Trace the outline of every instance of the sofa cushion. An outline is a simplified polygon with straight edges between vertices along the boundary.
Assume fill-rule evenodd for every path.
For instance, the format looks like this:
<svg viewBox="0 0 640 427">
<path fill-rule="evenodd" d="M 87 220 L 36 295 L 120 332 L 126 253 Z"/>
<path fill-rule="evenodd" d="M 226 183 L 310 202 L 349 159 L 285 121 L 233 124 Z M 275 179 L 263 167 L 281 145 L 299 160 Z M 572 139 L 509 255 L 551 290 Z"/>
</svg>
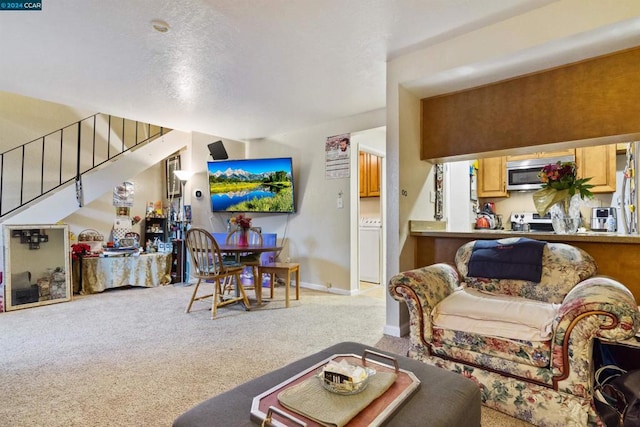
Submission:
<svg viewBox="0 0 640 427">
<path fill-rule="evenodd" d="M 459 288 L 432 309 L 433 326 L 438 328 L 469 332 L 482 335 L 493 336 L 522 340 L 543 341 L 550 339 L 552 332 L 552 325 L 559 305 L 530 300 L 525 298 L 491 294 L 473 289 Z"/>
<path fill-rule="evenodd" d="M 549 367 L 551 358 L 551 340 L 543 341 L 532 341 L 518 340 L 487 336 L 466 332 L 438 328 L 434 328 L 432 345 L 436 353 L 478 364 L 485 366 L 483 361 L 490 357 L 494 357 L 530 367 Z M 518 371 L 518 375 L 531 375 L 531 368 L 520 367 L 523 371 Z M 469 354 L 483 355 L 470 359 Z M 474 353 L 465 353 L 469 351 Z M 462 355 L 463 351 L 466 355 Z"/>
<path fill-rule="evenodd" d="M 495 279 L 469 276 L 468 265 L 475 241 L 471 241 L 460 247 L 455 255 L 455 264 L 461 279 L 469 287 L 498 294 L 518 296 L 530 299 L 560 304 L 569 291 L 580 282 L 596 274 L 596 265 L 594 259 L 584 251 L 576 247 L 561 243 L 547 243 L 544 248 L 542 259 L 542 273 L 540 282 L 512 279 Z"/>
</svg>

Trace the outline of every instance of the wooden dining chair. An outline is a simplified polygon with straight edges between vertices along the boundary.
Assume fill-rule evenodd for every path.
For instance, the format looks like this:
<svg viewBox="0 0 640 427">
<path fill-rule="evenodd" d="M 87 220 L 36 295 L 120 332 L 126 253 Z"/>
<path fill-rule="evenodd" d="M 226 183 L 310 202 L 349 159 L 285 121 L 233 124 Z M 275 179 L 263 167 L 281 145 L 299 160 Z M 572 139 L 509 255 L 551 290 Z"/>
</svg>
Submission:
<svg viewBox="0 0 640 427">
<path fill-rule="evenodd" d="M 186 246 L 190 254 L 192 265 L 191 275 L 198 279 L 186 310 L 188 314 L 194 301 L 200 300 L 212 297 L 212 319 L 216 316 L 218 307 L 238 302 L 242 302 L 245 306 L 246 310 L 250 310 L 250 304 L 240 278 L 243 266 L 237 263 L 224 260 L 217 243 L 213 236 L 207 230 L 200 228 L 191 228 L 185 233 Z M 203 280 L 213 282 L 213 294 L 196 295 Z M 228 283 L 231 287 L 235 281 L 237 293 L 230 295 L 225 295 L 223 291 L 223 285 Z"/>
<path fill-rule="evenodd" d="M 244 267 L 251 267 L 253 279 L 253 286 L 246 286 L 245 289 L 250 290 L 255 288 L 258 275 L 257 268 L 260 264 L 261 260 L 261 253 L 252 253 L 248 252 L 238 254 L 226 255 L 225 259 L 234 259 Z M 263 237 L 260 229 L 252 227 L 248 232 L 248 241 L 249 245 L 256 245 L 260 246 L 263 245 Z M 227 235 L 225 243 L 228 245 L 233 244 L 237 244 L 241 233 L 240 228 L 232 231 Z M 230 291 L 228 284 L 225 288 L 225 292 Z"/>
</svg>

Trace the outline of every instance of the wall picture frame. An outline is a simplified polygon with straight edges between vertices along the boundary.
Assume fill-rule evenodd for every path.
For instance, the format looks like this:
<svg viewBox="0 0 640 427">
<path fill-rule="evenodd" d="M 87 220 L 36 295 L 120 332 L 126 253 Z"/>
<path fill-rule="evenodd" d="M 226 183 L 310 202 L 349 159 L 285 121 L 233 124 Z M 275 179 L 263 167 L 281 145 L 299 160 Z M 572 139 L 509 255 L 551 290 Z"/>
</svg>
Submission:
<svg viewBox="0 0 640 427">
<path fill-rule="evenodd" d="M 181 169 L 181 164 L 180 155 L 173 155 L 165 160 L 166 170 L 166 190 L 167 198 L 169 199 L 182 197 L 181 188 L 181 181 L 177 178 L 173 172 Z"/>
</svg>

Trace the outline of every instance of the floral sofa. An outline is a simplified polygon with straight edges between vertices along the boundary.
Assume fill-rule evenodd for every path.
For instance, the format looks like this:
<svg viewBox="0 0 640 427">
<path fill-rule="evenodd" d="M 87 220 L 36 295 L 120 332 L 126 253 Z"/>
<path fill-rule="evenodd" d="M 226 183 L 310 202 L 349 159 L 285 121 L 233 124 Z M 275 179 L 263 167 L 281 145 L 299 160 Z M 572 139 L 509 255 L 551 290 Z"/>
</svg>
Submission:
<svg viewBox="0 0 640 427">
<path fill-rule="evenodd" d="M 566 244 L 540 242 L 539 281 L 502 277 L 480 277 L 469 274 L 476 240 L 460 246 L 455 256 L 455 266 L 442 263 L 400 273 L 391 278 L 388 286 L 392 297 L 407 304 L 410 316 L 410 357 L 462 374 L 479 384 L 484 405 L 531 423 L 544 426 L 576 426 L 595 425 L 600 422 L 592 405 L 593 380 L 592 350 L 594 338 L 621 340 L 632 337 L 640 328 L 640 314 L 634 297 L 625 286 L 611 278 L 596 275 L 596 265 L 593 258 L 581 249 Z M 516 238 L 492 241 L 498 248 L 533 240 Z M 518 273 L 521 267 L 503 269 Z"/>
</svg>

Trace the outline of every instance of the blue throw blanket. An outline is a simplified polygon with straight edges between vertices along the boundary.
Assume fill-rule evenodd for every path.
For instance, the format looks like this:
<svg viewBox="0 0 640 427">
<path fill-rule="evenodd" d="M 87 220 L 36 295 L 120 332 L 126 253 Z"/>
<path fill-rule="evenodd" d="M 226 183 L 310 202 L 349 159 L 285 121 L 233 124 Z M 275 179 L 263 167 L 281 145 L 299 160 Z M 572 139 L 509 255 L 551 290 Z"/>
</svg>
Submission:
<svg viewBox="0 0 640 427">
<path fill-rule="evenodd" d="M 480 240 L 475 242 L 468 266 L 468 276 L 498 279 L 510 279 L 525 280 L 533 282 L 540 282 L 542 273 L 542 255 L 546 242 L 525 238 L 490 240 L 484 241 Z"/>
</svg>

